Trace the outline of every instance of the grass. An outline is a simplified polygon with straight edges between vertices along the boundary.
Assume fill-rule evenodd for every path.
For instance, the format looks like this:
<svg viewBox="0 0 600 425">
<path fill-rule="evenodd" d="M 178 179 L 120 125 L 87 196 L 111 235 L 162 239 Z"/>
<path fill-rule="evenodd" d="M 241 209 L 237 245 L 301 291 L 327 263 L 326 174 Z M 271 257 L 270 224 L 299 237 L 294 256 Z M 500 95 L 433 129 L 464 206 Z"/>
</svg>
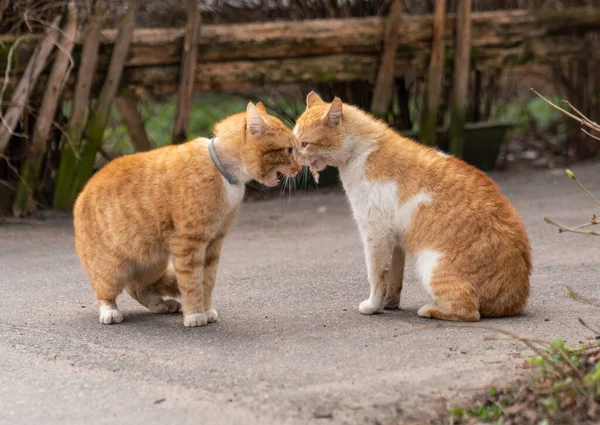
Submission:
<svg viewBox="0 0 600 425">
<path fill-rule="evenodd" d="M 529 359 L 529 363 L 535 370 L 530 383 L 523 384 L 517 387 L 498 390 L 493 388 L 473 406 L 468 408 L 455 407 L 449 411 L 450 417 L 445 423 L 462 424 L 488 423 L 498 425 L 513 425 L 530 424 L 543 425 L 562 424 L 579 425 L 600 423 L 600 346 L 599 342 L 578 348 L 570 348 L 560 339 L 552 341 L 539 355 Z"/>
</svg>

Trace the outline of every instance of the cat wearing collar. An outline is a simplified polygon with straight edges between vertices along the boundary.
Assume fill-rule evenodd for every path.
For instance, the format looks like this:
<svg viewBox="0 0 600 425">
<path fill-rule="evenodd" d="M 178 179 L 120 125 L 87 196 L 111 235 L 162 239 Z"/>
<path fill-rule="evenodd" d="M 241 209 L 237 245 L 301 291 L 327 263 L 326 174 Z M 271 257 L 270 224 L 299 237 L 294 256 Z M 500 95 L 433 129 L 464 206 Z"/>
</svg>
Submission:
<svg viewBox="0 0 600 425">
<path fill-rule="evenodd" d="M 90 279 L 99 305 L 99 322 L 105 324 L 121 323 L 124 319 L 115 301 L 124 288 L 134 299 L 154 313 L 173 313 L 182 310 L 184 325 L 190 327 L 203 326 L 218 319 L 218 315 L 213 306 L 212 297 L 222 245 L 242 202 L 246 182 L 253 179 L 267 186 L 277 186 L 279 173 L 290 177 L 302 170 L 297 158 L 297 143 L 291 131 L 278 118 L 268 115 L 262 103 L 255 105 L 250 102 L 245 112 L 231 116 L 216 124 L 214 139 L 200 138 L 189 142 L 126 156 L 113 160 L 93 176 L 78 197 L 74 209 L 75 246 L 82 265 Z"/>
</svg>

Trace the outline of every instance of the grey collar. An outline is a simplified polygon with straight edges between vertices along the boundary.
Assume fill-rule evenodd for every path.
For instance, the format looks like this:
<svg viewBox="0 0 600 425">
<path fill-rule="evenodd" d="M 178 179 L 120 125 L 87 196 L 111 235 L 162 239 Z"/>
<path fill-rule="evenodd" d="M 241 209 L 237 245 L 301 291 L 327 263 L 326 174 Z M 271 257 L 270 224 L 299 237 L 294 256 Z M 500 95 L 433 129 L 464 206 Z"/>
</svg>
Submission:
<svg viewBox="0 0 600 425">
<path fill-rule="evenodd" d="M 226 180 L 232 185 L 238 184 L 238 180 L 236 176 L 226 171 L 224 167 L 219 159 L 215 150 L 214 143 L 215 138 L 211 138 L 208 145 L 209 152 L 212 159 L 215 165 Z"/>
</svg>

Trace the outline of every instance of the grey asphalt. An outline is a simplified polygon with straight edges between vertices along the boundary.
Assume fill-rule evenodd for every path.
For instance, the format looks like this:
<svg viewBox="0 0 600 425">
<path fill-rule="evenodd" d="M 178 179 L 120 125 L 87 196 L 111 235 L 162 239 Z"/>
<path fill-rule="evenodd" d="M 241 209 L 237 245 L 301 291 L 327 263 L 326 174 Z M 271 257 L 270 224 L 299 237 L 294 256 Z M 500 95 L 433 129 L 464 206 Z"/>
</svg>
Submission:
<svg viewBox="0 0 600 425">
<path fill-rule="evenodd" d="M 7 221 L 0 228 L 0 423 L 7 424 L 264 424 L 421 423 L 486 386 L 506 384 L 523 372 L 522 363 L 531 354 L 519 342 L 488 339 L 495 334 L 479 329 L 418 329 L 436 322 L 416 317 L 417 309 L 429 300 L 409 264 L 400 310 L 370 317 L 358 314 L 358 305 L 369 293 L 360 241 L 343 193 L 309 194 L 245 204 L 226 242 L 214 297 L 221 320 L 204 328 L 184 328 L 180 315 L 153 315 L 125 295 L 119 301 L 126 320 L 121 325 L 99 325 L 93 293 L 74 252 L 72 222 L 67 216 L 40 221 Z M 600 297 L 600 238 L 561 234 L 543 221 L 544 214 L 572 226 L 586 220 L 598 209 L 561 170 L 530 171 L 491 174 L 521 212 L 532 241 L 535 268 L 532 280 L 532 296 L 523 317 L 482 321 L 531 337 L 549 339 L 558 335 L 575 344 L 594 336 L 578 323 L 579 316 L 600 329 L 600 312 L 570 299 L 564 291 L 567 284 L 587 295 Z M 573 167 L 580 180 L 600 194 L 600 163 Z"/>
</svg>

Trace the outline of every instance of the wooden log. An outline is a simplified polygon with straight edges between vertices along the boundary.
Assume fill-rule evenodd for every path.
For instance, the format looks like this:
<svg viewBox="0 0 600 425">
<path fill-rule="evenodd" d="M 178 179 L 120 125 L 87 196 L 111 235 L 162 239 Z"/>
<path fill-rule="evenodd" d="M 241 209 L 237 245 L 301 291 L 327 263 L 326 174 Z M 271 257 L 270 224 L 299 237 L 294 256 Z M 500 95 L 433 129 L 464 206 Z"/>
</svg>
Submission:
<svg viewBox="0 0 600 425">
<path fill-rule="evenodd" d="M 371 108 L 372 113 L 379 116 L 383 116 L 388 110 L 392 96 L 395 60 L 398 44 L 400 34 L 398 29 L 402 28 L 403 14 L 403 2 L 400 0 L 395 0 L 392 4 L 390 12 L 385 29 L 383 51 L 374 90 Z"/>
<path fill-rule="evenodd" d="M 327 19 L 239 24 L 202 25 L 198 42 L 198 60 L 202 63 L 343 54 L 378 54 L 383 40 L 385 19 L 378 17 Z M 600 8 L 584 7 L 575 7 L 560 11 L 507 10 L 472 13 L 472 44 L 474 49 L 487 48 L 505 49 L 546 37 L 564 34 L 580 34 L 600 30 Z M 152 29 L 136 29 L 125 66 L 132 67 L 177 64 L 181 63 L 182 45 L 185 32 L 184 28 Z M 430 48 L 433 35 L 433 15 L 411 15 L 398 30 L 398 56 L 405 55 L 409 52 L 421 52 Z M 449 14 L 444 31 L 444 39 L 447 46 L 452 46 L 456 25 L 456 15 Z M 109 48 L 115 42 L 117 29 L 102 30 L 102 45 Z M 110 48 L 104 49 L 100 62 L 101 70 L 105 70 L 109 60 Z M 8 46 L 17 39 L 19 35 L 2 35 L 0 39 L 1 44 Z M 21 58 L 26 59 L 27 55 L 24 51 Z"/>
<path fill-rule="evenodd" d="M 453 92 L 450 107 L 450 134 L 449 149 L 450 153 L 462 159 L 463 150 L 464 128 L 466 122 L 466 118 L 468 94 L 468 86 L 471 67 L 470 68 L 471 59 L 470 55 L 471 51 L 471 0 L 459 0 L 458 4 L 454 75 L 454 81 Z"/>
<path fill-rule="evenodd" d="M 76 3 L 71 0 L 69 7 L 69 13 L 67 22 L 62 32 L 58 52 L 48 79 L 39 111 L 27 157 L 21 169 L 19 182 L 13 206 L 13 215 L 20 217 L 27 213 L 27 209 L 36 187 L 41 165 L 52 125 L 64 83 L 70 67 L 75 65 L 72 61 L 71 54 L 77 33 L 78 20 Z"/>
<path fill-rule="evenodd" d="M 116 101 L 123 115 L 128 131 L 136 152 L 147 151 L 151 149 L 151 146 L 144 127 L 144 123 L 141 115 L 137 107 L 138 98 L 133 92 L 127 91 L 123 91 L 116 97 Z"/>
<path fill-rule="evenodd" d="M 62 144 L 64 145 L 62 150 L 53 197 L 53 207 L 58 210 L 66 211 L 71 209 L 72 205 L 70 190 L 81 148 L 81 138 L 83 131 L 85 114 L 89 101 L 97 63 L 102 27 L 104 20 L 104 9 L 102 0 L 98 0 L 94 2 L 92 14 L 88 20 L 84 40 L 73 99 L 73 106 Z"/>
<path fill-rule="evenodd" d="M 424 144 L 434 146 L 435 144 L 437 121 L 438 111 L 442 87 L 444 68 L 444 32 L 446 8 L 446 0 L 436 0 L 435 11 L 435 18 L 433 28 L 433 34 L 432 49 L 429 68 L 426 81 L 426 88 L 424 92 L 424 99 L 421 118 L 419 140 Z"/>
<path fill-rule="evenodd" d="M 191 112 L 195 73 L 197 66 L 197 55 L 199 34 L 201 21 L 201 17 L 198 5 L 197 0 L 188 0 L 187 22 L 186 23 L 180 74 L 175 116 L 172 138 L 173 145 L 187 140 L 187 136 Z"/>
<path fill-rule="evenodd" d="M 91 116 L 87 131 L 87 142 L 84 146 L 81 157 L 76 169 L 70 192 L 70 200 L 73 205 L 77 196 L 92 174 L 96 155 L 101 146 L 104 132 L 107 123 L 111 105 L 119 87 L 122 73 L 135 26 L 135 18 L 138 4 L 132 3 L 121 23 L 119 29 L 119 34 L 116 40 L 106 78 Z"/>
<path fill-rule="evenodd" d="M 47 59 L 53 49 L 59 34 L 57 27 L 60 23 L 61 17 L 58 15 L 47 29 L 44 36 L 39 43 L 34 52 L 16 88 L 13 93 L 10 105 L 1 117 L 0 128 L 0 153 L 4 151 L 15 129 L 19 119 L 34 87 L 42 71 L 46 64 Z"/>
<path fill-rule="evenodd" d="M 293 65 L 302 59 L 317 58 L 323 65 L 322 72 L 310 71 L 317 78 L 309 82 L 330 82 L 331 71 L 338 68 L 337 64 L 328 65 L 327 58 L 349 55 L 367 60 L 377 60 L 383 37 L 384 19 L 377 17 L 364 18 L 337 19 L 226 25 L 202 25 L 198 45 L 198 61 L 207 68 L 230 70 L 234 64 L 255 64 L 257 71 L 247 74 L 258 75 L 274 61 L 297 73 L 286 77 L 286 81 L 307 81 L 301 69 L 295 70 Z M 562 34 L 580 34 L 600 30 L 600 8 L 575 7 L 560 11 L 541 11 L 521 10 L 472 13 L 472 56 L 474 65 L 478 70 L 498 69 L 532 62 L 549 63 L 561 58 L 600 56 L 600 51 L 586 41 L 558 45 L 553 37 Z M 127 79 L 128 75 L 152 74 L 156 68 L 180 65 L 184 29 L 136 29 L 125 65 L 124 84 L 150 94 L 176 94 L 179 73 L 164 72 L 174 80 L 153 80 L 153 86 L 138 80 L 134 83 Z M 424 75 L 431 48 L 433 18 L 429 15 L 413 15 L 404 20 L 399 36 L 396 60 L 410 65 L 410 75 Z M 227 75 L 218 76 L 215 72 L 208 72 L 213 76 L 210 83 L 196 81 L 194 90 L 234 90 L 241 86 L 253 87 L 262 85 L 263 79 L 239 81 Z M 103 46 L 97 73 L 98 82 L 105 73 L 117 30 L 104 30 L 102 40 Z M 448 15 L 443 38 L 447 47 L 451 48 L 456 21 L 454 16 Z M 19 37 L 14 35 L 0 36 L 0 69 L 3 62 L 2 53 Z M 21 62 L 27 59 L 31 43 L 22 43 L 19 55 Z M 376 71 L 373 67 L 374 73 L 359 76 L 355 79 L 375 81 Z M 348 81 L 350 74 L 344 73 L 344 81 Z M 18 63 L 15 69 L 22 69 L 22 65 Z M 228 84 L 233 81 L 231 89 Z"/>
</svg>

